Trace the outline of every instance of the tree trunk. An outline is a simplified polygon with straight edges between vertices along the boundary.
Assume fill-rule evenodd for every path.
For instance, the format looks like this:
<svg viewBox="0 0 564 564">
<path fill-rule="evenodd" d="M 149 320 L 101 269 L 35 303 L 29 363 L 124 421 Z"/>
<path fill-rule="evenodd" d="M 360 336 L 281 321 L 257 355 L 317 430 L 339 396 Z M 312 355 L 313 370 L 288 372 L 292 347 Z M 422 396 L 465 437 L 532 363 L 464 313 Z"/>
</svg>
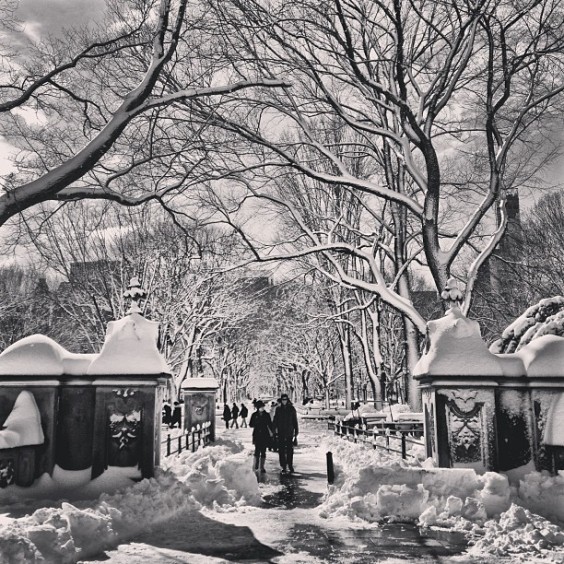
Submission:
<svg viewBox="0 0 564 564">
<path fill-rule="evenodd" d="M 346 409 L 351 409 L 352 399 L 351 395 L 352 387 L 352 366 L 350 354 L 350 333 L 346 329 L 341 333 L 340 331 L 340 342 L 342 355 L 343 359 L 345 380 L 345 405 Z"/>
</svg>

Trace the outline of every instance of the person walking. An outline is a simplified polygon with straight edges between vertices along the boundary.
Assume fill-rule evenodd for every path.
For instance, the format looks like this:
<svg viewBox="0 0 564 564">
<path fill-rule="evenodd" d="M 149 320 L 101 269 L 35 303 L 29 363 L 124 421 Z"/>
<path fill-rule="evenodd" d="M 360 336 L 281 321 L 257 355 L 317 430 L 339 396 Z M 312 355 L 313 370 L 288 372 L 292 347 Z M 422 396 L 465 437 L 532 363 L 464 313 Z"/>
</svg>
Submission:
<svg viewBox="0 0 564 564">
<path fill-rule="evenodd" d="M 229 429 L 229 422 L 231 418 L 231 411 L 226 402 L 224 405 L 223 415 L 222 417 L 224 420 L 226 425 L 226 429 Z"/>
<path fill-rule="evenodd" d="M 246 419 L 248 415 L 248 410 L 246 406 L 242 402 L 239 414 L 241 418 L 241 425 L 242 429 L 243 427 L 247 428 L 247 423 Z"/>
<path fill-rule="evenodd" d="M 274 417 L 276 412 L 277 407 L 281 404 L 279 399 L 276 400 L 271 402 L 270 407 L 270 416 L 272 421 L 274 421 Z M 275 433 L 271 442 L 269 446 L 269 450 L 275 452 L 279 451 L 278 450 L 278 439 L 276 433 Z"/>
<path fill-rule="evenodd" d="M 239 409 L 235 402 L 234 401 L 231 411 L 232 422 L 231 427 L 232 429 L 234 426 L 238 429 L 239 427 L 237 419 L 238 419 L 239 413 Z"/>
<path fill-rule="evenodd" d="M 162 422 L 163 424 L 168 426 L 170 424 L 172 416 L 172 408 L 169 402 L 165 401 L 163 405 L 162 414 Z"/>
<path fill-rule="evenodd" d="M 277 434 L 278 443 L 279 459 L 283 474 L 292 473 L 294 472 L 293 462 L 294 442 L 297 438 L 299 431 L 296 408 L 292 405 L 287 394 L 281 394 L 280 403 L 275 412 L 273 425 L 276 436 Z"/>
<path fill-rule="evenodd" d="M 175 428 L 177 424 L 179 429 L 180 427 L 181 429 L 181 415 L 182 413 L 180 403 L 177 401 L 174 402 L 174 407 L 170 421 L 169 428 Z"/>
<path fill-rule="evenodd" d="M 256 403 L 256 410 L 251 416 L 249 425 L 253 430 L 252 437 L 255 448 L 254 453 L 254 461 L 253 470 L 258 471 L 260 463 L 260 472 L 266 472 L 265 468 L 266 450 L 273 434 L 272 422 L 269 414 L 265 411 L 263 402 L 259 399 Z"/>
</svg>

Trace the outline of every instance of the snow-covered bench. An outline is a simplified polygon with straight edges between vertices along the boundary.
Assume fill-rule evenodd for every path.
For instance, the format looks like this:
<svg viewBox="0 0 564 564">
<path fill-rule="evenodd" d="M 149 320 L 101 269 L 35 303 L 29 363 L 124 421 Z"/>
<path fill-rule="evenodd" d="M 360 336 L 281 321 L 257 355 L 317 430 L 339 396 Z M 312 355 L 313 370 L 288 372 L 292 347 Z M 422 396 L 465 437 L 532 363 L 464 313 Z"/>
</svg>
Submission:
<svg viewBox="0 0 564 564">
<path fill-rule="evenodd" d="M 371 429 L 378 426 L 386 420 L 386 414 L 367 414 L 361 416 L 362 426 L 367 429 Z"/>
</svg>

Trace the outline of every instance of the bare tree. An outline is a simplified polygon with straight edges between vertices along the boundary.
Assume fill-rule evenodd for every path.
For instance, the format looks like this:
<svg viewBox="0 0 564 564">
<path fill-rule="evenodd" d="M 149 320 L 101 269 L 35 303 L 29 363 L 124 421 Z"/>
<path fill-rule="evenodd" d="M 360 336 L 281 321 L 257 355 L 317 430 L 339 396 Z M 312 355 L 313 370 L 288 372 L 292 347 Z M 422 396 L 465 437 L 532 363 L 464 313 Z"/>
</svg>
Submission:
<svg viewBox="0 0 564 564">
<path fill-rule="evenodd" d="M 283 4 L 233 0 L 209 5 L 215 10 L 218 34 L 222 34 L 226 54 L 266 73 L 292 77 L 294 87 L 265 96 L 239 97 L 213 114 L 212 123 L 256 146 L 256 152 L 240 151 L 241 156 L 232 155 L 221 179 L 228 175 L 252 196 L 274 202 L 301 221 L 300 213 L 269 190 L 269 180 L 291 169 L 321 183 L 341 186 L 391 204 L 396 221 L 417 226 L 420 239 L 413 242 L 411 256 L 418 243 L 439 292 L 452 272 L 470 255 L 475 259 L 462 274 L 466 282 L 465 308 L 469 308 L 472 289 L 480 266 L 498 243 L 505 227 L 505 190 L 517 185 L 520 177 L 512 160 L 521 156 L 523 145 L 550 114 L 554 99 L 562 93 L 562 51 L 564 36 L 559 31 L 564 12 L 555 0 L 529 0 L 523 3 L 396 0 L 368 2 L 295 0 Z M 342 282 L 369 289 L 410 318 L 421 332 L 425 322 L 399 289 L 390 289 L 382 275 L 369 283 L 359 283 L 344 272 Z M 309 233 L 308 247 L 293 255 L 331 250 L 354 255 L 370 264 L 371 254 L 364 249 L 339 241 L 319 241 Z M 322 130 L 335 122 L 363 139 L 353 144 L 351 134 L 332 144 Z M 373 162 L 371 177 L 356 174 L 353 163 L 360 158 Z M 463 179 L 460 171 L 452 172 L 454 160 L 473 174 Z M 203 100 L 194 104 L 208 117 L 210 109 Z M 274 253 L 257 253 L 259 260 L 274 260 Z M 255 182 L 248 181 L 252 169 Z"/>
<path fill-rule="evenodd" d="M 0 133 L 21 150 L 14 163 L 16 171 L 4 180 L 0 204 L 0 226 L 15 215 L 42 202 L 95 198 L 115 201 L 128 207 L 155 200 L 166 206 L 173 194 L 190 187 L 189 179 L 200 161 L 206 158 L 206 150 L 198 140 L 198 132 L 190 123 L 190 105 L 196 99 L 206 97 L 220 102 L 224 95 L 253 87 L 281 87 L 283 82 L 252 74 L 235 76 L 217 57 L 206 31 L 206 14 L 198 3 L 185 0 L 142 0 L 136 3 L 108 0 L 104 18 L 96 25 L 66 31 L 63 37 L 47 38 L 24 46 L 18 52 L 5 42 L 2 48 L 2 67 L 0 71 Z M 172 132 L 170 124 L 180 105 L 184 108 Z M 0 9 L 8 21 L 13 15 L 5 5 Z"/>
</svg>

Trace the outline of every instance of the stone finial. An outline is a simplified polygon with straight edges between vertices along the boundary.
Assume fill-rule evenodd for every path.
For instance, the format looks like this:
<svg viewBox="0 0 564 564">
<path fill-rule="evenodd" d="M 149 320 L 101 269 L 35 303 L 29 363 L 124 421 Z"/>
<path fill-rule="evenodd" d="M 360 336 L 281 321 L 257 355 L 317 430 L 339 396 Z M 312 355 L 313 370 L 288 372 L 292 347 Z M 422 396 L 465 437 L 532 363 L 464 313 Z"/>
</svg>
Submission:
<svg viewBox="0 0 564 564">
<path fill-rule="evenodd" d="M 463 295 L 461 291 L 458 287 L 458 284 L 455 278 L 449 278 L 445 285 L 444 289 L 441 294 L 441 298 L 447 303 L 450 310 L 454 307 L 459 307 L 462 303 L 463 299 Z"/>
<path fill-rule="evenodd" d="M 137 313 L 141 313 L 140 301 L 146 297 L 146 291 L 142 288 L 138 277 L 134 276 L 130 280 L 128 287 L 128 289 L 124 292 L 123 297 L 131 300 L 131 305 L 126 314 Z"/>
</svg>

